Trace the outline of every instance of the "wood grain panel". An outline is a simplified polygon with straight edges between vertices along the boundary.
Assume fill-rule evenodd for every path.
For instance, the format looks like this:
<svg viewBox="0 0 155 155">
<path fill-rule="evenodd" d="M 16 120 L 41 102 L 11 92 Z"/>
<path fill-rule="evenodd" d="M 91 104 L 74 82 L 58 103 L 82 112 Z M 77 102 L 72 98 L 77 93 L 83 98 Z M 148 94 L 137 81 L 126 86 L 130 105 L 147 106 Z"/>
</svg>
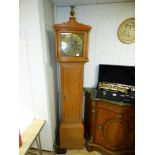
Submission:
<svg viewBox="0 0 155 155">
<path fill-rule="evenodd" d="M 83 86 L 83 63 L 74 63 L 70 64 L 65 63 L 64 65 L 63 63 L 59 66 L 61 66 L 61 73 L 62 81 L 61 79 L 62 89 L 62 112 L 63 122 L 76 122 L 81 120 L 82 100 L 82 96 L 83 92 L 82 90 Z"/>
</svg>

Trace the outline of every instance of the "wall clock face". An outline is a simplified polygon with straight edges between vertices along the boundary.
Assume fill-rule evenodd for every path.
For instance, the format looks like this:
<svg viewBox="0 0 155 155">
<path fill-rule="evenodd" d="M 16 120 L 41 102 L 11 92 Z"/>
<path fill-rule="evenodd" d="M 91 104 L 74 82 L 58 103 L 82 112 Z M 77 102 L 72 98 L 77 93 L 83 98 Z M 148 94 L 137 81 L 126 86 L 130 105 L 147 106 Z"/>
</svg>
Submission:
<svg viewBox="0 0 155 155">
<path fill-rule="evenodd" d="M 84 38 L 84 34 L 82 33 L 68 33 L 64 32 L 66 33 L 62 33 L 60 34 L 61 46 L 60 44 L 61 48 L 61 55 L 65 57 L 82 57 L 83 55 L 83 47 L 84 41 L 83 43 Z"/>
<path fill-rule="evenodd" d="M 130 18 L 126 20 L 119 26 L 118 33 L 118 37 L 120 40 L 122 42 L 127 44 L 132 43 L 135 41 L 135 18 Z"/>
</svg>

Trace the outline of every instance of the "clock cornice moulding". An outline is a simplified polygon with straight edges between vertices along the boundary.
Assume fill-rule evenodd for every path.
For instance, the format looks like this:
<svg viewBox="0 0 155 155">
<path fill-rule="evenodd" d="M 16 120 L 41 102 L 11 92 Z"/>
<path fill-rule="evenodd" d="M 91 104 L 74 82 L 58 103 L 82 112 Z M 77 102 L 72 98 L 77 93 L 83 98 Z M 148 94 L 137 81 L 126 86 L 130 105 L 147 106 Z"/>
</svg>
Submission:
<svg viewBox="0 0 155 155">
<path fill-rule="evenodd" d="M 92 27 L 84 24 L 80 24 L 82 23 L 77 22 L 75 17 L 70 17 L 68 22 L 65 22 L 61 24 L 56 24 L 52 27 L 56 30 L 60 30 L 60 28 L 62 32 L 63 31 L 70 29 L 71 32 L 71 30 L 74 31 L 82 31 L 80 30 L 84 31 L 88 31 L 89 32 L 91 28 Z"/>
</svg>

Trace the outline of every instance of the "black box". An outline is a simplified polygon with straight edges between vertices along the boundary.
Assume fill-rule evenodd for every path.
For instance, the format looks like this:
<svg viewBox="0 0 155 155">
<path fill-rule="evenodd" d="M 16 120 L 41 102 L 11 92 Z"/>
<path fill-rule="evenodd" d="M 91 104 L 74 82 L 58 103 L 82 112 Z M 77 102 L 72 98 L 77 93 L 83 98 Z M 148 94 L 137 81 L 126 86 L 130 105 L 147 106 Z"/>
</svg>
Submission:
<svg viewBox="0 0 155 155">
<path fill-rule="evenodd" d="M 95 97 L 97 98 L 110 100 L 114 101 L 127 103 L 134 104 L 135 102 L 135 92 L 133 91 L 129 94 L 124 94 L 126 93 L 112 91 L 101 89 L 97 90 L 96 89 Z"/>
</svg>

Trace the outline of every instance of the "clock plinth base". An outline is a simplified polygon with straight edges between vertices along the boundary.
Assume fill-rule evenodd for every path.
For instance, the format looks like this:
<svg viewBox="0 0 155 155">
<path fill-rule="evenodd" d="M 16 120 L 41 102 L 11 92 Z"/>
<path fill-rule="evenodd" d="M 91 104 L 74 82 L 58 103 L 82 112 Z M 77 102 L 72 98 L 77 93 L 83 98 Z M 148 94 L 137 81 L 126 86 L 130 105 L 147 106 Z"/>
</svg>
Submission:
<svg viewBox="0 0 155 155">
<path fill-rule="evenodd" d="M 61 148 L 72 149 L 82 149 L 84 146 L 84 128 L 82 123 L 70 124 L 63 124 L 63 122 L 60 126 L 60 146 Z"/>
</svg>

